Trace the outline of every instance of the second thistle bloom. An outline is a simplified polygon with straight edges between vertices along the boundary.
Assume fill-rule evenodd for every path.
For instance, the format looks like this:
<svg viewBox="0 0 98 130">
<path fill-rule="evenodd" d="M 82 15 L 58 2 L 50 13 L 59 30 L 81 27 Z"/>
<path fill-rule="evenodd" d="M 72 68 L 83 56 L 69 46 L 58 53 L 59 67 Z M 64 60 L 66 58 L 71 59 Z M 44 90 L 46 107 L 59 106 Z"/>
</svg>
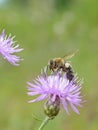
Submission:
<svg viewBox="0 0 98 130">
<path fill-rule="evenodd" d="M 80 82 L 76 82 L 76 76 L 70 83 L 69 80 L 67 78 L 66 74 L 62 75 L 63 74 L 59 72 L 55 75 L 56 74 L 52 75 L 50 75 L 48 76 L 45 71 L 43 74 L 43 75 L 37 77 L 34 81 L 34 83 L 29 83 L 31 82 L 26 83 L 28 84 L 28 91 L 29 89 L 28 95 L 32 96 L 36 96 L 37 95 L 38 97 L 28 102 L 37 102 L 45 99 L 49 99 L 50 101 L 50 98 L 53 103 L 56 101 L 59 105 L 59 101 L 63 106 L 65 110 L 67 113 L 68 115 L 69 113 L 68 108 L 68 104 L 70 104 L 71 107 L 75 113 L 79 114 L 79 112 L 77 108 L 75 107 L 81 107 L 82 100 L 81 91 L 82 83 Z"/>
<path fill-rule="evenodd" d="M 19 52 L 23 50 L 21 47 L 20 49 L 18 43 L 16 46 L 15 44 L 14 37 L 10 37 L 12 36 L 10 35 L 7 37 L 5 34 L 5 30 L 3 30 L 2 34 L 0 36 L 0 53 L 3 57 L 5 59 L 10 63 L 16 66 L 20 65 L 17 63 L 21 60 L 20 57 L 15 55 L 14 53 L 15 53 Z"/>
</svg>

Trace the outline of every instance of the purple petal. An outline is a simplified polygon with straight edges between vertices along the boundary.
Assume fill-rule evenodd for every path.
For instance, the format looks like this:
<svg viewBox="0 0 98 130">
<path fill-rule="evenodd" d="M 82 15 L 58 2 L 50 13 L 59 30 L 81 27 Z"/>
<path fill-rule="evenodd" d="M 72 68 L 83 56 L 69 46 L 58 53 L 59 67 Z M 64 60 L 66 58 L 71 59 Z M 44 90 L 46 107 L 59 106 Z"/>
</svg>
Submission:
<svg viewBox="0 0 98 130">
<path fill-rule="evenodd" d="M 62 97 L 61 101 L 64 108 L 67 114 L 70 115 L 69 110 L 68 112 L 68 107 L 66 102 Z"/>
<path fill-rule="evenodd" d="M 43 95 L 42 95 L 37 98 L 33 100 L 29 101 L 29 103 L 37 102 L 42 100 L 46 98 L 48 96 L 45 94 Z"/>
<path fill-rule="evenodd" d="M 70 102 L 70 104 L 74 112 L 77 112 L 75 113 L 80 114 L 77 108 Z"/>
</svg>

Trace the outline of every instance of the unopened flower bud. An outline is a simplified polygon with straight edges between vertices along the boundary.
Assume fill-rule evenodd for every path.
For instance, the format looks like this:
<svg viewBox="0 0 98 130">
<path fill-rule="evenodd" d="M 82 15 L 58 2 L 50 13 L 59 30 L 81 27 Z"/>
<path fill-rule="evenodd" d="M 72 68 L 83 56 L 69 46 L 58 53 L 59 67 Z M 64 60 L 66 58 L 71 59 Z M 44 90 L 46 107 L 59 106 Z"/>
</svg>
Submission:
<svg viewBox="0 0 98 130">
<path fill-rule="evenodd" d="M 44 111 L 47 116 L 51 119 L 52 119 L 59 113 L 60 107 L 60 100 L 58 96 L 57 95 L 54 102 L 51 97 L 48 99 L 44 106 Z"/>
</svg>

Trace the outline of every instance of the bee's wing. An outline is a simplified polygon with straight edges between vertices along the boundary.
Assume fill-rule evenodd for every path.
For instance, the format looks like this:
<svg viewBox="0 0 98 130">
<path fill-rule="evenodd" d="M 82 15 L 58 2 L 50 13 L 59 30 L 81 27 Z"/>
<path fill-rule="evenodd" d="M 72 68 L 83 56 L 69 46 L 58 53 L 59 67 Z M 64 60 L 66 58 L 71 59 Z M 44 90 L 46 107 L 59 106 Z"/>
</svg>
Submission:
<svg viewBox="0 0 98 130">
<path fill-rule="evenodd" d="M 71 58 L 80 50 L 75 50 L 75 51 L 70 53 L 63 56 L 62 58 L 66 60 Z"/>
</svg>

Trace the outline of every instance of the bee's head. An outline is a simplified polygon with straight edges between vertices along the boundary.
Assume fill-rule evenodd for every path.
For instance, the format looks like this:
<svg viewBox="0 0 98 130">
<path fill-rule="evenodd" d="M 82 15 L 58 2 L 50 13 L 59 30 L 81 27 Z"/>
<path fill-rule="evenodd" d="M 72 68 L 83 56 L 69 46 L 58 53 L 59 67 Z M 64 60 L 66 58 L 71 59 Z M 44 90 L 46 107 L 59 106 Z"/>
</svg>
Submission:
<svg viewBox="0 0 98 130">
<path fill-rule="evenodd" d="M 53 59 L 50 59 L 49 63 L 51 64 L 49 65 L 53 65 L 54 63 Z"/>
</svg>

